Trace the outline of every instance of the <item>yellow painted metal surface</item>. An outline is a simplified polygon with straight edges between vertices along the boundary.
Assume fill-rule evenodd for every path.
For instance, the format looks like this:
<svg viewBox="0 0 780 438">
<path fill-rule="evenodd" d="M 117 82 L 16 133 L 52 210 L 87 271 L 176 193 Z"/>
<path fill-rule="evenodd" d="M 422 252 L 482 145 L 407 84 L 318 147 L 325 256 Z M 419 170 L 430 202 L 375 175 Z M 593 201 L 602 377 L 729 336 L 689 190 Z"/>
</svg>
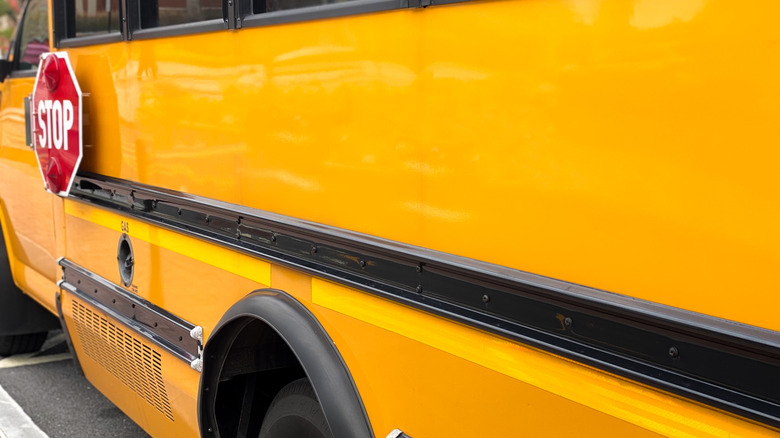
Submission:
<svg viewBox="0 0 780 438">
<path fill-rule="evenodd" d="M 13 255 L 9 259 L 16 284 L 24 291 L 50 311 L 56 313 L 54 298 L 57 291 L 56 282 L 59 278 L 56 260 L 55 238 L 51 197 L 43 188 L 43 181 L 32 149 L 25 145 L 25 132 L 23 99 L 32 92 L 35 78 L 7 78 L 0 86 L 0 176 L 0 200 L 3 228 L 9 230 L 5 240 Z"/>
<path fill-rule="evenodd" d="M 387 421 L 387 429 L 400 414 L 409 436 L 548 436 L 551 425 L 562 421 L 562 429 L 577 436 L 647 436 L 694 437 L 769 436 L 774 434 L 761 427 L 692 403 L 527 347 L 363 293 L 317 279 L 312 280 L 312 303 L 337 313 L 327 313 L 327 329 L 338 345 L 380 344 L 384 349 L 367 357 L 345 357 L 348 363 L 356 363 L 358 387 L 372 389 L 363 399 L 368 408 L 374 407 L 376 412 L 386 411 L 387 398 L 373 399 L 376 394 L 403 396 L 415 401 L 400 407 L 393 404 L 392 415 L 371 417 L 376 430 L 384 430 L 376 422 Z M 454 418 L 467 419 L 450 424 Z"/>
<path fill-rule="evenodd" d="M 269 283 L 258 283 L 255 269 L 217 268 L 207 258 L 216 248 L 169 231 L 129 219 L 128 227 L 134 250 L 137 275 L 130 290 L 188 321 L 202 325 L 208 338 L 219 318 L 232 304 L 251 291 L 269 287 L 287 292 L 308 307 L 330 335 L 345 361 L 357 385 L 377 438 L 398 427 L 413 436 L 503 436 L 508 432 L 521 431 L 528 436 L 544 436 L 565 415 L 567 427 L 583 436 L 603 437 L 648 436 L 694 437 L 744 436 L 749 437 L 772 436 L 775 432 L 741 419 L 474 329 L 275 265 L 270 265 Z M 91 240 L 70 240 L 67 247 L 68 258 L 119 284 L 115 254 L 125 217 L 73 201 L 66 201 L 65 210 L 68 236 L 93 236 Z M 98 388 L 110 387 L 108 396 L 128 413 L 154 436 L 169 436 L 180 431 L 119 383 L 102 368 L 88 361 L 87 376 Z M 197 395 L 197 379 L 177 379 L 172 372 L 166 380 L 167 388 L 182 394 L 171 406 L 180 412 L 192 412 Z M 235 253 L 233 259 L 236 267 L 253 265 L 256 261 L 249 256 Z M 190 240 L 191 245 L 171 245 L 179 239 Z M 165 363 L 185 364 L 172 357 Z M 455 422 L 453 418 L 475 419 Z M 81 344 L 75 344 L 81 358 Z"/>
<path fill-rule="evenodd" d="M 84 170 L 225 201 L 412 244 L 779 331 L 780 323 L 768 310 L 780 306 L 776 283 L 780 238 L 773 220 L 778 215 L 776 166 L 778 133 L 774 126 L 780 100 L 776 2 L 581 0 L 481 1 L 254 28 L 68 49 L 82 89 L 87 94 Z M 0 196 L 5 226 L 14 231 L 17 282 L 48 286 L 56 277 L 55 257 L 63 256 L 118 284 L 116 246 L 126 221 L 136 255 L 132 292 L 210 332 L 224 312 L 248 292 L 269 286 L 287 291 L 309 308 L 328 331 L 350 368 L 378 438 L 398 426 L 414 437 L 548 435 L 563 422 L 579 436 L 770 436 L 777 432 L 735 417 L 442 319 L 74 201 L 47 200 L 30 150 L 23 146 L 22 93 L 6 81 L 3 88 Z M 183 362 L 169 358 L 172 407 L 184 424 L 170 424 L 94 363 L 82 362 L 90 380 L 155 436 L 195 435 L 197 380 Z M 31 217 L 29 212 L 47 211 L 55 218 Z"/>
<path fill-rule="evenodd" d="M 776 2 L 676 1 L 529 1 L 478 2 L 118 44 L 69 50 L 83 89 L 93 94 L 91 144 L 83 165 L 87 170 L 241 204 L 393 239 L 775 330 L 780 326 L 771 314 L 754 310 L 780 306 L 774 290 L 780 238 L 773 224 L 778 186 L 773 176 L 777 153 L 778 66 L 773 52 Z"/>
<path fill-rule="evenodd" d="M 122 231 L 122 221 L 126 221 L 133 249 L 135 272 L 130 291 L 175 315 L 204 328 L 204 334 L 207 338 L 212 329 L 230 306 L 252 291 L 268 287 L 271 283 L 270 264 L 207 244 L 190 237 L 155 227 L 102 210 L 67 200 L 65 205 L 67 242 L 66 251 L 68 259 L 117 284 L 122 284 L 117 265 L 117 247 Z"/>
<path fill-rule="evenodd" d="M 121 232 L 125 232 L 132 238 L 136 238 L 152 244 L 158 247 L 186 255 L 194 259 L 211 265 L 216 268 L 236 274 L 265 285 L 270 285 L 271 266 L 269 262 L 253 258 L 242 257 L 240 253 L 207 243 L 201 240 L 183 235 L 179 233 L 152 226 L 142 221 L 125 217 L 112 212 L 91 207 L 76 201 L 65 200 L 65 214 Z M 121 283 L 116 270 L 111 269 L 111 276 L 116 283 Z"/>
<path fill-rule="evenodd" d="M 156 360 L 149 352 L 155 347 L 121 324 L 106 323 L 95 333 L 89 333 L 74 322 L 74 300 L 88 311 L 91 318 L 108 320 L 102 312 L 69 293 L 65 291 L 62 296 L 62 308 L 74 348 L 78 353 L 79 363 L 87 379 L 140 426 L 153 436 L 197 436 L 197 391 L 199 374 L 190 368 L 188 364 L 157 347 L 160 356 Z M 153 371 L 155 364 L 159 364 L 161 372 L 159 380 Z M 146 343 L 146 349 L 141 347 L 141 342 Z"/>
</svg>

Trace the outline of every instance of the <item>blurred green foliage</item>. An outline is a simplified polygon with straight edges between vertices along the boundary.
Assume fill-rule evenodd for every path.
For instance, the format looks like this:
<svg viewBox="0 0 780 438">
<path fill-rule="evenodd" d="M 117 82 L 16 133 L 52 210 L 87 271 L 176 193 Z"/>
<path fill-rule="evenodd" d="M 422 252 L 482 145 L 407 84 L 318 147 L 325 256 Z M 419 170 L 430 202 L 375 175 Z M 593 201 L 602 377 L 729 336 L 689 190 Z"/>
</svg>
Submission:
<svg viewBox="0 0 780 438">
<path fill-rule="evenodd" d="M 0 0 L 0 16 L 8 15 L 12 19 L 16 22 L 16 11 L 13 9 L 9 0 Z M 19 3 L 24 3 L 22 2 L 16 2 Z"/>
<path fill-rule="evenodd" d="M 7 53 L 9 44 L 15 30 L 18 17 L 18 11 L 14 9 L 14 8 L 9 0 L 0 0 L 0 49 L 2 49 L 3 54 Z M 15 5 L 23 4 L 23 1 L 16 1 Z"/>
</svg>

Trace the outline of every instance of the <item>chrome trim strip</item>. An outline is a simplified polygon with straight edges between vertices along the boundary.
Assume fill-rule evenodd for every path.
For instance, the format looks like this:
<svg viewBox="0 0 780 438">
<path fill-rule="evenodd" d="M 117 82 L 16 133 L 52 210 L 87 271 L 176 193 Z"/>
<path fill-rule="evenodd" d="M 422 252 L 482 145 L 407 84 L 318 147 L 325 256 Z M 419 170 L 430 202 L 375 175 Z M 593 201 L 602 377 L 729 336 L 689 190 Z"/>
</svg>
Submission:
<svg viewBox="0 0 780 438">
<path fill-rule="evenodd" d="M 58 261 L 63 270 L 63 280 L 58 283 L 61 289 L 75 295 L 81 300 L 105 313 L 113 319 L 123 324 L 180 359 L 189 363 L 198 358 L 202 345 L 190 336 L 190 332 L 196 326 L 160 308 L 140 297 L 64 258 Z"/>
</svg>

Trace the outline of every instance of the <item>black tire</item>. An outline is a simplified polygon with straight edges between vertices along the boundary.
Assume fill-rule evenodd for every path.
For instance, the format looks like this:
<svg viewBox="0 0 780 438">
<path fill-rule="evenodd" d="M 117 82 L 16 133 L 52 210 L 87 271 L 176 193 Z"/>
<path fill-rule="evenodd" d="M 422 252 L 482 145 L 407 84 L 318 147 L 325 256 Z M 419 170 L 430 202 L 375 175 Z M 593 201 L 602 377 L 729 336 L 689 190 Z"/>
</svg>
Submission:
<svg viewBox="0 0 780 438">
<path fill-rule="evenodd" d="M 325 416 L 308 379 L 304 378 L 288 383 L 274 398 L 264 418 L 259 437 L 264 438 L 333 438 Z"/>
<path fill-rule="evenodd" d="M 0 356 L 7 356 L 38 351 L 46 340 L 48 332 L 39 332 L 36 333 L 0 336 Z"/>
</svg>

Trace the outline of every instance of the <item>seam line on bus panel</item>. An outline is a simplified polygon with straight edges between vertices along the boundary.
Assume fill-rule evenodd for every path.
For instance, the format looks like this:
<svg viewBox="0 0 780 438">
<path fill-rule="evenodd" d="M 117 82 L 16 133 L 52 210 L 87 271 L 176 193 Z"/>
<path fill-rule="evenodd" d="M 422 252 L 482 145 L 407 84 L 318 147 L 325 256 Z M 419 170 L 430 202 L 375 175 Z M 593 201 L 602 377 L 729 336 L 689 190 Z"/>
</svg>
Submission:
<svg viewBox="0 0 780 438">
<path fill-rule="evenodd" d="M 67 259 L 63 258 L 59 262 L 63 270 L 63 279 L 59 284 L 61 288 L 101 311 L 188 364 L 198 358 L 201 346 L 197 340 L 193 339 L 190 335 L 194 325 L 164 310 L 145 300 L 126 291 L 119 286 L 89 271 Z"/>
<path fill-rule="evenodd" d="M 156 224 L 145 221 L 138 221 L 128 230 L 121 230 L 121 221 L 127 218 L 114 210 L 93 208 L 86 204 L 69 198 L 65 203 L 65 211 L 66 215 L 99 225 L 119 233 L 125 233 L 134 241 L 139 240 L 186 257 L 199 262 L 209 264 L 218 269 L 243 277 L 266 287 L 270 287 L 271 277 L 271 263 L 259 257 L 252 257 L 248 258 L 232 249 L 224 246 L 215 246 L 210 242 L 167 228 L 158 228 Z"/>
<path fill-rule="evenodd" d="M 80 173 L 70 197 L 133 217 L 380 296 L 505 337 L 682 396 L 780 428 L 780 382 L 775 378 L 780 372 L 780 333 L 729 321 L 432 250 L 219 201 L 99 175 Z"/>
</svg>

